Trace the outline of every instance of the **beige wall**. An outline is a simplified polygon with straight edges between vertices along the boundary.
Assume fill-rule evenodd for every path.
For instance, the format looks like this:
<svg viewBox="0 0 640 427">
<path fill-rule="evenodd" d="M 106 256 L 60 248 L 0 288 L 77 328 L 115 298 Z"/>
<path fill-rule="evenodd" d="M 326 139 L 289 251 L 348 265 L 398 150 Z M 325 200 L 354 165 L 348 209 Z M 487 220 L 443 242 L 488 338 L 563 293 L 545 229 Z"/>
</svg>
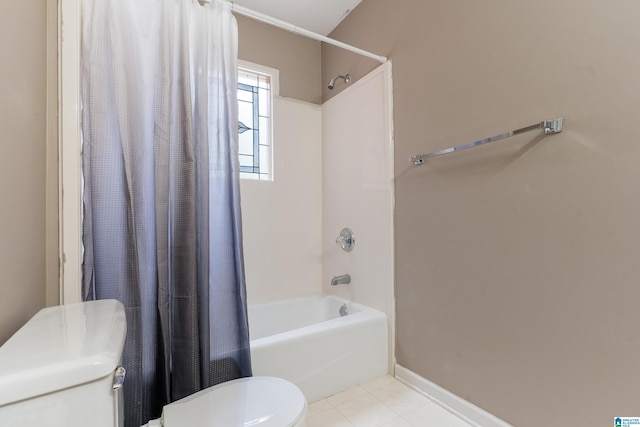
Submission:
<svg viewBox="0 0 640 427">
<path fill-rule="evenodd" d="M 403 0 L 364 0 L 331 36 L 393 59 L 394 76 L 396 239 L 397 357 L 400 364 L 519 427 L 550 425 L 610 426 L 614 416 L 638 413 L 640 390 L 640 324 L 636 313 L 640 294 L 640 199 L 637 187 L 640 180 L 640 111 L 639 2 L 627 0 L 611 4 L 594 0 L 520 2 L 491 0 L 482 2 Z M 467 142 L 560 115 L 565 117 L 565 132 L 543 138 L 534 132 L 487 146 L 430 160 L 424 166 L 410 167 L 408 156 Z M 375 63 L 323 46 L 323 81 L 337 72 L 364 75 Z"/>
<path fill-rule="evenodd" d="M 238 23 L 239 51 L 239 58 L 248 61 L 278 69 L 280 73 L 280 96 L 318 104 L 322 103 L 321 82 L 321 43 L 236 14 Z"/>
<path fill-rule="evenodd" d="M 53 97 L 53 106 L 55 111 L 55 75 L 47 75 L 47 63 L 56 68 L 55 56 L 47 58 L 47 32 L 53 31 L 52 36 L 55 42 L 55 7 L 51 8 L 48 2 L 1 2 L 0 8 L 0 117 L 1 144 L 0 149 L 0 237 L 0 345 L 46 303 L 55 303 L 57 298 L 55 279 L 57 272 L 56 254 L 47 258 L 46 251 L 47 245 L 56 251 L 56 209 L 47 204 L 46 188 L 53 189 L 54 196 L 50 203 L 57 203 L 57 167 L 55 161 L 47 163 L 46 132 L 55 133 L 55 113 L 52 125 L 47 127 L 47 97 Z M 47 291 L 47 270 L 53 275 L 53 290 Z M 53 79 L 53 92 L 47 92 L 47 78 Z M 53 9 L 54 20 L 48 22 L 47 8 Z M 52 209 L 53 216 L 47 220 L 46 209 Z M 51 225 L 55 233 L 47 235 L 47 228 Z M 49 155 L 55 157 L 55 144 Z M 47 178 L 52 178 L 54 182 L 47 184 Z M 53 259 L 51 266 L 45 264 Z"/>
</svg>

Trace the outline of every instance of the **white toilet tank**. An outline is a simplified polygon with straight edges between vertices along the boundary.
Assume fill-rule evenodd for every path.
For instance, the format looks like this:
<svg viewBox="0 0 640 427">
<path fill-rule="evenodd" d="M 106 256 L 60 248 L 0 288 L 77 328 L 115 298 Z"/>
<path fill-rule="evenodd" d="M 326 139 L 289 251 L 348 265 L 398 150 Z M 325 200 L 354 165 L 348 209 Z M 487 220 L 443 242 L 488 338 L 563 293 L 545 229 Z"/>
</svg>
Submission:
<svg viewBox="0 0 640 427">
<path fill-rule="evenodd" d="M 126 324 L 124 308 L 120 302 L 113 300 L 102 300 L 47 308 L 40 311 L 8 340 L 0 349 L 0 426 L 41 427 L 45 426 L 66 427 L 111 427 L 120 425 L 122 391 L 114 387 L 114 381 L 122 379 L 118 370 L 126 333 Z"/>
</svg>

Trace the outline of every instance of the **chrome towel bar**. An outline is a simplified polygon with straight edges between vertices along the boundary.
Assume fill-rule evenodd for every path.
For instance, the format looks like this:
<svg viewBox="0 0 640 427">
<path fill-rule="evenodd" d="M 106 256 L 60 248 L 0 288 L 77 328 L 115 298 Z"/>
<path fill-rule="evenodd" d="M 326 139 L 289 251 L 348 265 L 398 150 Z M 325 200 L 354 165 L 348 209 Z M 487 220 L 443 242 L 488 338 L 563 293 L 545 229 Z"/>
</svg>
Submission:
<svg viewBox="0 0 640 427">
<path fill-rule="evenodd" d="M 415 155 L 410 157 L 410 161 L 417 165 L 423 164 L 425 159 L 439 156 L 471 148 L 500 140 L 526 132 L 537 129 L 544 129 L 544 135 L 553 134 L 562 132 L 563 128 L 563 118 L 557 118 L 559 119 L 548 120 L 532 125 L 497 135 L 473 142 L 452 147 L 426 154 Z"/>
</svg>

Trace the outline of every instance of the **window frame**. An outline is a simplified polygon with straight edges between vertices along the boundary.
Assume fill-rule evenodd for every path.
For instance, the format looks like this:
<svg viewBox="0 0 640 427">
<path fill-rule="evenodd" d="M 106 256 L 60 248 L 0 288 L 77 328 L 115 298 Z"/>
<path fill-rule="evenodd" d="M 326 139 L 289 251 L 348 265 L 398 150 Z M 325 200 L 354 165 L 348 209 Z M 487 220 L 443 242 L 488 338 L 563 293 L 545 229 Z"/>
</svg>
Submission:
<svg viewBox="0 0 640 427">
<path fill-rule="evenodd" d="M 274 160 L 275 156 L 274 129 L 274 101 L 275 97 L 279 96 L 279 70 L 266 66 L 242 60 L 238 60 L 238 73 L 243 72 L 261 75 L 268 77 L 270 81 L 270 98 L 268 101 L 270 114 L 268 118 L 269 122 L 269 128 L 267 133 L 270 156 L 269 163 L 270 165 L 268 174 L 257 172 L 250 172 L 240 171 L 240 178 L 244 180 L 254 181 L 271 182 L 275 180 Z M 237 90 L 241 90 L 238 86 Z"/>
</svg>

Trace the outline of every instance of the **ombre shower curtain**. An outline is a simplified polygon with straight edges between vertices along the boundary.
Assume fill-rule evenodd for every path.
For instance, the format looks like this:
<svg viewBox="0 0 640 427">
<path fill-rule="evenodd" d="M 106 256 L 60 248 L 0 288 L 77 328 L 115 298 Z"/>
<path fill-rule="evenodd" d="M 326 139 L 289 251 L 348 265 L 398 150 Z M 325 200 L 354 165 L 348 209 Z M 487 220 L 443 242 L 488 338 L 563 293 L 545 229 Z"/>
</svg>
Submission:
<svg viewBox="0 0 640 427">
<path fill-rule="evenodd" d="M 84 192 L 84 230 L 83 296 L 84 300 L 114 298 L 125 304 L 128 327 L 122 362 L 128 373 L 124 388 L 126 425 L 137 427 L 160 415 L 163 405 L 207 387 L 231 379 L 251 375 L 242 245 L 237 147 L 237 26 L 228 4 L 215 1 L 203 7 L 195 0 L 83 0 L 82 91 L 82 120 Z"/>
</svg>

